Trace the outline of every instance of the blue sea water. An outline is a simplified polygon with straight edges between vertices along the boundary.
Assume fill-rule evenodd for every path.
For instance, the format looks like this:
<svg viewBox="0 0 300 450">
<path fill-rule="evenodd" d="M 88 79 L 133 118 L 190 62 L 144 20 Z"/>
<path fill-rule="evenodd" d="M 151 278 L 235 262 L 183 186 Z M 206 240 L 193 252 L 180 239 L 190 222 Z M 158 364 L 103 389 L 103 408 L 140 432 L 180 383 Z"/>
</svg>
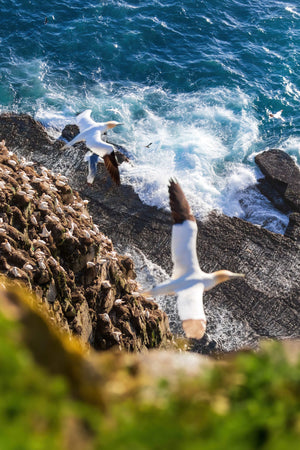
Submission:
<svg viewBox="0 0 300 450">
<path fill-rule="evenodd" d="M 254 155 L 267 148 L 281 147 L 300 163 L 299 62 L 300 36 L 300 7 L 297 1 L 271 0 L 135 0 L 84 1 L 50 0 L 46 3 L 35 0 L 0 0 L 0 111 L 28 112 L 58 133 L 66 123 L 74 123 L 75 114 L 90 107 L 95 120 L 118 120 L 125 124 L 110 135 L 112 140 L 126 147 L 134 163 L 121 166 L 121 182 L 131 184 L 144 202 L 162 207 L 168 207 L 167 183 L 169 176 L 175 176 L 181 183 L 196 215 L 201 218 L 211 209 L 218 209 L 230 215 L 236 215 L 276 231 L 282 231 L 288 220 L 251 187 L 261 175 L 254 162 Z M 282 110 L 284 120 L 268 118 L 268 113 Z"/>
</svg>

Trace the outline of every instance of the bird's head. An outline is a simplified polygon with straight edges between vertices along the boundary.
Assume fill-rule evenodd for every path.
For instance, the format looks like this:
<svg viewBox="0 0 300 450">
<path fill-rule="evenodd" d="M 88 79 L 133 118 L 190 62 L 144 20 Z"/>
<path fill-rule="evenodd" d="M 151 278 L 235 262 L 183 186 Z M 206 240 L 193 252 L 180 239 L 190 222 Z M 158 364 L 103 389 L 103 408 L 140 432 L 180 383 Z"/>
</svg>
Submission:
<svg viewBox="0 0 300 450">
<path fill-rule="evenodd" d="M 106 122 L 106 127 L 107 129 L 111 129 L 119 125 L 123 125 L 123 123 L 121 123 L 114 121 L 110 121 Z"/>
<path fill-rule="evenodd" d="M 244 274 L 238 273 L 234 273 L 230 271 L 226 270 L 219 270 L 214 273 L 215 279 L 215 285 L 219 284 L 223 282 L 237 278 L 244 278 L 245 276 Z"/>
</svg>

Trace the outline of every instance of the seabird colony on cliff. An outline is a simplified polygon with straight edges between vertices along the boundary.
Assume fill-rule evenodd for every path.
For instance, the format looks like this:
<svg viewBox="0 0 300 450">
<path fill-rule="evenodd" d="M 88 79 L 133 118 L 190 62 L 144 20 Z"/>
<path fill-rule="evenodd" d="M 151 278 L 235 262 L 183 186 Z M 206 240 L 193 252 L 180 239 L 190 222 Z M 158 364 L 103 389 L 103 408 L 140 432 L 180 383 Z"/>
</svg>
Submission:
<svg viewBox="0 0 300 450">
<path fill-rule="evenodd" d="M 62 149 L 69 147 L 81 141 L 85 141 L 87 147 L 92 151 L 86 154 L 85 159 L 88 163 L 88 167 L 89 171 L 87 179 L 87 183 L 93 183 L 97 170 L 97 165 L 99 157 L 103 158 L 105 166 L 115 184 L 120 185 L 120 177 L 117 160 L 116 159 L 114 150 L 114 146 L 108 143 L 104 142 L 102 138 L 104 133 L 108 130 L 122 124 L 116 121 L 100 122 L 95 122 L 91 117 L 92 110 L 86 110 L 77 116 L 77 125 L 79 126 L 80 132 L 77 136 L 65 145 Z"/>
<path fill-rule="evenodd" d="M 203 305 L 203 293 L 211 289 L 218 284 L 231 279 L 244 277 L 244 274 L 234 273 L 227 270 L 221 270 L 211 273 L 206 273 L 201 270 L 198 261 L 196 248 L 197 228 L 197 224 L 185 195 L 178 182 L 171 179 L 169 185 L 169 197 L 172 217 L 173 221 L 171 249 L 173 265 L 173 272 L 172 279 L 164 282 L 156 286 L 149 290 L 143 292 L 143 294 L 152 296 L 172 294 L 177 294 L 178 313 L 181 320 L 183 328 L 187 337 L 192 338 L 201 339 L 205 333 L 206 327 L 206 318 Z"/>
</svg>

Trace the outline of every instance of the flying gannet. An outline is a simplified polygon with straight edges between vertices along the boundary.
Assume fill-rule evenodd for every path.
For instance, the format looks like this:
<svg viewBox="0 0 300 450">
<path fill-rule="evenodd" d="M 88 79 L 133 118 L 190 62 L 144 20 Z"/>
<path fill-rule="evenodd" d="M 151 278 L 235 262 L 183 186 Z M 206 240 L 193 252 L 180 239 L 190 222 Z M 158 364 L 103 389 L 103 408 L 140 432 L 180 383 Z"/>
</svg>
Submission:
<svg viewBox="0 0 300 450">
<path fill-rule="evenodd" d="M 281 119 L 282 121 L 286 121 L 285 120 L 282 116 L 282 114 L 283 110 L 281 110 L 273 114 L 272 112 L 269 112 L 269 118 Z"/>
<path fill-rule="evenodd" d="M 77 123 L 81 132 L 77 136 L 65 145 L 62 149 L 69 147 L 81 141 L 85 141 L 87 147 L 93 152 L 86 154 L 85 159 L 89 165 L 88 183 L 92 183 L 96 174 L 97 164 L 99 157 L 103 158 L 105 166 L 114 182 L 118 185 L 120 185 L 120 178 L 117 161 L 115 155 L 113 145 L 107 143 L 102 140 L 102 135 L 108 130 L 122 124 L 116 121 L 100 122 L 96 122 L 90 117 L 92 110 L 87 110 L 77 115 Z"/>
<path fill-rule="evenodd" d="M 141 292 L 145 295 L 154 296 L 172 294 L 177 294 L 178 313 L 181 320 L 183 328 L 187 337 L 192 338 L 201 339 L 205 333 L 206 327 L 206 318 L 203 305 L 203 293 L 211 289 L 218 284 L 231 279 L 236 278 L 244 277 L 244 274 L 234 273 L 227 270 L 220 270 L 213 273 L 206 273 L 201 270 L 199 264 L 196 250 L 197 224 L 187 200 L 178 182 L 170 178 L 169 189 L 169 197 L 172 217 L 173 221 L 171 249 L 173 265 L 173 270 L 172 279 L 164 282 L 147 291 Z"/>
</svg>

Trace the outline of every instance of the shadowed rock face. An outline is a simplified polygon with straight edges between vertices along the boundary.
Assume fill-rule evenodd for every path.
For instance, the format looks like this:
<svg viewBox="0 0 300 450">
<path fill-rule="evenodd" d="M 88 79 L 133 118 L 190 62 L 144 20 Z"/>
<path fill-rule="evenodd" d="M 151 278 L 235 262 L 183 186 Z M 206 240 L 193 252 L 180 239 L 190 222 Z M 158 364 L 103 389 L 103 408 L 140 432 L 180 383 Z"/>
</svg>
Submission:
<svg viewBox="0 0 300 450">
<path fill-rule="evenodd" d="M 255 160 L 265 177 L 259 180 L 258 186 L 260 190 L 274 205 L 278 209 L 286 213 L 291 212 L 289 223 L 285 234 L 292 239 L 298 241 L 300 240 L 300 231 L 299 227 L 300 223 L 299 217 L 300 209 L 300 169 L 291 157 L 280 149 L 272 149 L 261 153 L 256 156 Z"/>
<path fill-rule="evenodd" d="M 255 161 L 267 179 L 283 197 L 286 203 L 290 205 L 291 209 L 300 213 L 300 172 L 299 168 L 291 157 L 286 153 L 278 149 L 272 149 L 259 154 L 255 157 Z"/>
<path fill-rule="evenodd" d="M 201 268 L 208 272 L 223 269 L 245 273 L 246 278 L 222 284 L 204 296 L 204 304 L 208 320 L 207 333 L 204 339 L 196 343 L 196 348 L 201 352 L 233 350 L 245 346 L 255 346 L 261 336 L 280 338 L 299 336 L 300 314 L 299 302 L 300 294 L 299 280 L 300 260 L 300 244 L 287 237 L 278 235 L 239 219 L 213 213 L 205 220 L 199 223 L 198 252 Z M 29 156 L 35 161 L 70 177 L 70 185 L 79 191 L 82 196 L 90 200 L 89 209 L 93 219 L 121 250 L 130 247 L 140 249 L 152 262 L 157 264 L 170 274 L 172 268 L 170 248 L 171 234 L 171 218 L 169 213 L 143 204 L 130 186 L 123 185 L 116 187 L 110 182 L 103 165 L 99 164 L 98 174 L 92 187 L 86 184 L 86 167 L 82 161 L 85 150 L 79 147 L 68 149 L 63 152 L 58 149 L 64 144 L 56 143 L 52 144 L 49 138 L 46 146 L 36 146 L 26 140 L 21 144 L 22 137 L 17 136 L 20 152 L 25 156 Z M 0 116 L 0 139 L 5 139 L 10 127 L 10 116 Z M 23 116 L 14 116 L 14 123 L 19 120 L 31 128 L 35 136 L 40 133 L 41 127 Z M 166 308 L 175 308 L 175 303 L 169 302 Z M 179 322 L 173 329 L 178 332 L 180 328 Z"/>
</svg>

